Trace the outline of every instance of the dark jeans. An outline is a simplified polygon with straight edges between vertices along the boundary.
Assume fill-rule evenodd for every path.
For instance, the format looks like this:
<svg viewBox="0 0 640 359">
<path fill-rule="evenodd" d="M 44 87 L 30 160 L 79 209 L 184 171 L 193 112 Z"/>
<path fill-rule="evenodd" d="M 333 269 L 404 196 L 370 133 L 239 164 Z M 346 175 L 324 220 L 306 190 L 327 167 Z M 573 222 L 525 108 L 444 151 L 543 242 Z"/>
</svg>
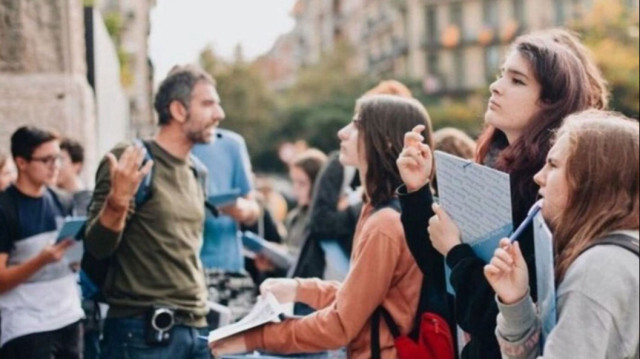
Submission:
<svg viewBox="0 0 640 359">
<path fill-rule="evenodd" d="M 145 340 L 145 320 L 141 318 L 106 318 L 104 326 L 103 339 L 101 351 L 101 359 L 108 359 L 211 359 L 211 355 L 207 345 L 207 340 L 199 338 L 199 336 L 208 336 L 208 328 L 195 328 L 182 325 L 175 325 L 171 331 L 172 338 L 169 344 L 165 346 L 152 346 L 147 344 Z"/>
<path fill-rule="evenodd" d="M 26 335 L 11 340 L 4 345 L 0 351 L 0 358 L 5 359 L 49 359 L 53 358 L 60 359 L 83 359 L 83 350 L 82 327 L 80 321 L 57 330 Z"/>
</svg>

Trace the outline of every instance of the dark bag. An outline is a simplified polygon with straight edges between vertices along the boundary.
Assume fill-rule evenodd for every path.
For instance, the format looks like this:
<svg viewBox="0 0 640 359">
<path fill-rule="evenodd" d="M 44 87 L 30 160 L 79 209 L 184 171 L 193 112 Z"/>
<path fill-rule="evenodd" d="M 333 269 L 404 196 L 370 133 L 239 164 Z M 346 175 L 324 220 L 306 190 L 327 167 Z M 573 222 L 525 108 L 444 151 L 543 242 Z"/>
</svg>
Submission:
<svg viewBox="0 0 640 359">
<path fill-rule="evenodd" d="M 455 334 L 452 330 L 455 326 L 452 309 L 445 288 L 438 288 L 429 275 L 425 275 L 421 287 L 421 292 L 412 330 L 408 335 L 401 335 L 400 330 L 388 311 L 382 306 L 376 309 L 371 320 L 371 351 L 372 359 L 380 359 L 380 317 L 383 317 L 394 338 L 394 344 L 399 359 L 452 359 L 456 358 Z M 388 204 L 378 207 L 376 211 L 389 206 L 400 213 L 399 201 L 395 200 Z"/>
<path fill-rule="evenodd" d="M 640 256 L 640 244 L 638 240 L 630 236 L 623 234 L 614 234 L 601 239 L 592 243 L 583 250 L 582 253 L 593 247 L 601 245 L 613 245 L 618 246 L 627 250 L 633 253 L 637 256 Z"/>
<path fill-rule="evenodd" d="M 87 251 L 84 251 L 81 261 L 81 268 L 93 284 L 98 288 L 99 292 L 96 299 L 102 300 L 103 296 L 101 292 L 105 283 L 111 258 L 111 256 L 100 260 Z M 151 170 L 143 179 L 135 195 L 135 206 L 137 210 L 144 205 L 152 196 L 152 183 L 154 172 L 153 166 Z M 207 189 L 207 170 L 203 163 L 194 156 L 190 154 L 190 159 L 194 167 L 194 175 L 203 189 L 206 199 Z M 143 161 L 143 165 L 148 161 L 153 159 L 149 145 L 146 141 L 136 140 L 134 145 L 141 146 L 145 149 L 145 156 Z M 215 215 L 218 215 L 217 209 L 207 201 L 205 199 L 205 207 Z M 82 228 L 81 233 L 85 233 L 85 228 Z"/>
</svg>

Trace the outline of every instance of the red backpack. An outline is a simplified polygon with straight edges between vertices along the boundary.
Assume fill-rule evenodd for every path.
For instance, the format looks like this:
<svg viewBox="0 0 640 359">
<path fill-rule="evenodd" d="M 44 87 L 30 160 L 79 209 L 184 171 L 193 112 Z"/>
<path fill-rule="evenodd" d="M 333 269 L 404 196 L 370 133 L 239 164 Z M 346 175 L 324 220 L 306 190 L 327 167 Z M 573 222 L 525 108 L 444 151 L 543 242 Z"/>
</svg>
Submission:
<svg viewBox="0 0 640 359">
<path fill-rule="evenodd" d="M 417 329 L 417 336 L 407 335 L 401 335 L 397 326 L 389 314 L 384 308 L 380 307 L 377 310 L 372 319 L 372 359 L 380 359 L 379 328 L 379 319 L 382 315 L 394 338 L 394 345 L 399 359 L 452 359 L 456 358 L 456 352 L 454 338 L 448 322 L 441 316 L 432 312 L 426 312 L 421 315 Z"/>
<path fill-rule="evenodd" d="M 381 306 L 377 308 L 371 319 L 371 359 L 380 359 L 380 317 L 383 317 L 394 338 L 394 344 L 399 359 L 457 359 L 457 353 L 455 338 L 455 333 L 450 329 L 456 327 L 453 312 L 453 297 L 447 293 L 445 281 L 443 260 L 435 260 L 430 263 L 428 273 L 432 273 L 423 277 L 418 305 L 414 319 L 414 325 L 412 331 L 407 335 L 401 335 L 398 326 L 385 308 Z M 388 207 L 401 212 L 399 201 L 396 199 L 376 207 L 376 211 Z"/>
</svg>

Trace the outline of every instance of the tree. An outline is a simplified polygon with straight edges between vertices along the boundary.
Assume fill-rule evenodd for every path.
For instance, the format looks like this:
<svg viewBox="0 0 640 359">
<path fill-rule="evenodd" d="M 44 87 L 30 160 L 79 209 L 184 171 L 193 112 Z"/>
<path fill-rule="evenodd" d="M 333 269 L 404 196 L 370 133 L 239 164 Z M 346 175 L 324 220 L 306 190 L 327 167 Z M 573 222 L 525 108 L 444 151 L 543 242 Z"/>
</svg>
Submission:
<svg viewBox="0 0 640 359">
<path fill-rule="evenodd" d="M 242 51 L 240 46 L 236 47 L 234 62 L 229 63 L 216 56 L 211 46 L 207 46 L 200 54 L 199 61 L 202 67 L 216 79 L 218 92 L 221 98 L 223 108 L 227 115 L 221 126 L 239 133 L 244 137 L 251 155 L 263 151 L 264 135 L 270 132 L 274 122 L 273 112 L 275 107 L 275 99 L 257 70 L 253 65 L 246 63 L 242 57 Z"/>
<path fill-rule="evenodd" d="M 638 100 L 640 96 L 639 81 L 640 69 L 638 27 L 638 13 L 627 8 L 622 0 L 595 0 L 591 11 L 580 21 L 575 22 L 572 28 L 582 34 L 584 43 L 592 50 L 595 59 L 609 85 L 612 94 L 610 108 L 621 112 L 629 116 L 638 118 L 640 114 L 640 105 Z"/>
</svg>

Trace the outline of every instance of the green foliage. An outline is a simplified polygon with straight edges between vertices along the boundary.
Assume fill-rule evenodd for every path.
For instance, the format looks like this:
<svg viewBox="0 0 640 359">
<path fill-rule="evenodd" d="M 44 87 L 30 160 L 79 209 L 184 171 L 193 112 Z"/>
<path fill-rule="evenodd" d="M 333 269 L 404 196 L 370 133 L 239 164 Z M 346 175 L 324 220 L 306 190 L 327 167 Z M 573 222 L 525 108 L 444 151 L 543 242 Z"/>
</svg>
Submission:
<svg viewBox="0 0 640 359">
<path fill-rule="evenodd" d="M 222 123 L 222 127 L 238 132 L 245 138 L 249 150 L 252 155 L 264 151 L 265 135 L 270 132 L 275 120 L 274 114 L 275 100 L 256 68 L 241 60 L 231 63 L 227 63 L 215 55 L 211 47 L 207 47 L 200 53 L 200 63 L 203 68 L 214 76 L 217 82 L 217 89 L 222 100 L 222 105 L 227 117 Z"/>
<path fill-rule="evenodd" d="M 117 12 L 113 11 L 112 12 L 108 12 L 104 14 L 104 21 L 107 31 L 117 45 L 120 41 L 120 37 L 122 32 L 123 26 L 123 20 L 121 14 Z"/>
<path fill-rule="evenodd" d="M 640 96 L 639 80 L 640 70 L 638 27 L 638 14 L 628 10 L 622 0 L 595 0 L 592 11 L 580 21 L 573 24 L 573 28 L 583 35 L 583 41 L 591 50 L 609 85 L 611 92 L 610 108 L 621 112 L 631 117 L 638 118 L 640 114 L 640 104 L 638 100 Z"/>
</svg>

